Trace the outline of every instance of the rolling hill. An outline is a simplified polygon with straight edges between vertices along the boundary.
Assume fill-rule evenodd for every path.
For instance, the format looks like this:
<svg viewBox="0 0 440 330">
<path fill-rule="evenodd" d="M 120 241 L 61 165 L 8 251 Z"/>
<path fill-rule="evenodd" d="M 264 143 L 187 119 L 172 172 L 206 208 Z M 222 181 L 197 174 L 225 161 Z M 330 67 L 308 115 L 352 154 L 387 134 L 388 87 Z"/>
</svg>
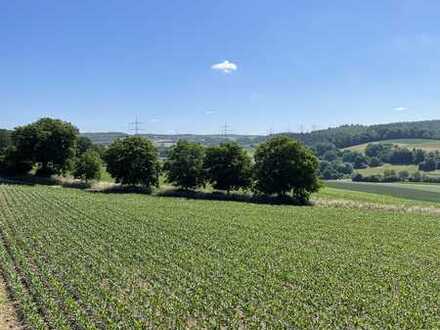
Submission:
<svg viewBox="0 0 440 330">
<path fill-rule="evenodd" d="M 183 139 L 209 146 L 210 145 L 215 145 L 227 141 L 236 141 L 243 146 L 247 148 L 251 148 L 263 141 L 267 137 L 258 135 L 208 135 L 186 134 L 167 135 L 169 134 L 141 134 L 140 136 L 147 138 L 159 145 L 165 147 L 169 146 L 175 143 L 180 139 Z M 81 133 L 81 135 L 90 139 L 94 144 L 109 144 L 115 139 L 127 136 L 129 134 L 118 132 L 110 132 L 106 133 Z"/>
<path fill-rule="evenodd" d="M 381 144 L 389 144 L 396 145 L 400 147 L 405 147 L 411 149 L 420 149 L 424 150 L 428 152 L 440 150 L 440 140 L 428 139 L 393 139 L 391 140 L 383 140 L 374 142 L 370 142 L 370 143 Z M 369 143 L 368 143 L 351 146 L 343 149 L 353 151 L 364 152 L 366 147 Z"/>
<path fill-rule="evenodd" d="M 411 142 L 418 145 L 422 140 L 426 148 L 431 140 L 438 140 L 433 143 L 440 145 L 440 120 L 433 120 L 429 121 L 404 122 L 374 125 L 345 125 L 338 127 L 304 133 L 278 133 L 288 135 L 299 140 L 309 146 L 311 146 L 321 143 L 332 143 L 339 148 L 345 148 L 365 144 L 371 142 L 375 142 L 387 140 L 392 141 L 403 139 L 415 139 L 420 140 Z M 227 140 L 234 140 L 244 146 L 250 148 L 265 140 L 269 136 L 257 135 L 203 135 L 189 134 L 175 135 L 153 134 L 143 134 L 142 136 L 146 137 L 160 144 L 173 144 L 179 139 L 185 139 L 207 145 L 217 144 Z M 126 133 L 116 132 L 109 132 L 107 133 L 82 133 L 82 135 L 91 139 L 94 143 L 103 144 L 108 144 L 118 137 L 128 136 Z"/>
<path fill-rule="evenodd" d="M 289 135 L 304 142 L 305 144 L 310 146 L 320 143 L 332 143 L 339 148 L 344 148 L 361 144 L 385 140 L 400 139 L 436 139 L 440 140 L 440 120 L 432 120 L 428 121 L 402 122 L 367 126 L 365 125 L 344 125 L 339 127 L 322 130 L 313 131 L 309 133 L 286 133 Z"/>
</svg>

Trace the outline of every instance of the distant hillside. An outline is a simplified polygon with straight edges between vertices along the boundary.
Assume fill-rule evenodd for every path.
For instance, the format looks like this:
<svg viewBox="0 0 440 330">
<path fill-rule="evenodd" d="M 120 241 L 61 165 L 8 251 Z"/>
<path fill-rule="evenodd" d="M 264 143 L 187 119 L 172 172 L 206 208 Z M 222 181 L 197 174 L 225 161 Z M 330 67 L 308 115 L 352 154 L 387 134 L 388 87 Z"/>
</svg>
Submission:
<svg viewBox="0 0 440 330">
<path fill-rule="evenodd" d="M 339 148 L 344 148 L 385 140 L 408 139 L 423 139 L 440 140 L 440 120 L 433 120 L 429 121 L 404 122 L 376 125 L 345 125 L 338 127 L 315 131 L 308 133 L 283 133 L 299 140 L 309 146 L 313 146 L 320 143 L 333 143 Z M 209 146 L 232 140 L 237 142 L 245 148 L 252 149 L 258 144 L 266 140 L 269 136 L 257 135 L 208 135 L 186 134 L 169 135 L 165 134 L 145 134 L 140 135 L 154 141 L 159 148 L 164 149 L 174 144 L 180 139 L 184 139 Z M 93 143 L 106 145 L 112 143 L 115 139 L 128 136 L 128 133 L 118 132 L 88 132 L 80 134 L 89 138 Z M 11 131 L 0 129 L 0 151 L 11 143 L 10 136 Z M 438 140 L 433 142 L 438 144 Z"/>
<path fill-rule="evenodd" d="M 378 143 L 383 144 L 390 144 L 411 149 L 420 149 L 424 150 L 428 152 L 440 151 L 440 140 L 432 139 L 393 139 L 391 140 L 382 140 L 373 142 L 369 142 L 371 143 L 378 144 Z M 353 151 L 364 152 L 366 148 L 369 143 L 357 145 L 344 148 L 344 150 L 349 150 Z"/>
<path fill-rule="evenodd" d="M 185 134 L 172 135 L 162 134 L 142 134 L 141 136 L 148 138 L 160 146 L 167 147 L 176 143 L 179 139 L 183 139 L 200 143 L 207 146 L 214 145 L 227 141 L 236 141 L 243 146 L 248 148 L 252 148 L 257 144 L 264 140 L 265 136 L 251 135 L 207 135 Z M 115 139 L 127 136 L 129 135 L 125 133 L 113 132 L 106 133 L 81 133 L 81 135 L 89 138 L 94 144 L 109 144 Z"/>
<path fill-rule="evenodd" d="M 400 139 L 440 139 L 440 120 L 434 120 L 430 121 L 406 122 L 366 126 L 364 125 L 346 125 L 335 128 L 330 128 L 323 130 L 314 131 L 309 133 L 286 133 L 289 135 L 304 142 L 306 145 L 315 145 L 319 143 L 333 143 L 339 148 L 344 148 L 365 143 L 383 140 Z"/>
<path fill-rule="evenodd" d="M 431 121 L 405 122 L 375 125 L 345 125 L 338 127 L 315 131 L 308 133 L 283 133 L 299 140 L 310 146 L 320 143 L 333 143 L 339 148 L 344 148 L 348 147 L 376 141 L 396 139 L 440 139 L 440 120 L 433 120 Z M 178 139 L 185 139 L 207 145 L 214 145 L 228 140 L 232 140 L 236 141 L 245 147 L 251 148 L 267 139 L 267 136 L 257 135 L 205 135 L 185 134 L 177 135 L 155 134 L 144 134 L 143 136 L 152 140 L 159 145 L 165 147 L 175 143 Z M 97 144 L 109 144 L 116 138 L 127 136 L 129 134 L 117 132 L 110 132 L 106 133 L 82 133 L 82 135 L 87 137 Z"/>
<path fill-rule="evenodd" d="M 120 138 L 128 136 L 128 134 L 119 132 L 99 132 L 97 133 L 81 133 L 81 137 L 82 136 L 89 138 L 94 144 L 109 144 L 114 140 L 118 138 Z"/>
</svg>

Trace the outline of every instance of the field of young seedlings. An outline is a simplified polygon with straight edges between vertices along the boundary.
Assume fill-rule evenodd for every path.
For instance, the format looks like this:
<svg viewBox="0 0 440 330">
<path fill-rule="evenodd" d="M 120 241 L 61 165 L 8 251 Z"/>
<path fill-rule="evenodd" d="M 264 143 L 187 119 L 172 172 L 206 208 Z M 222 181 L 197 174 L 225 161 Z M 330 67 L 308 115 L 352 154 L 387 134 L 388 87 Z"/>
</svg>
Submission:
<svg viewBox="0 0 440 330">
<path fill-rule="evenodd" d="M 325 207 L 302 207 L 261 205 L 233 202 L 207 201 L 128 194 L 90 193 L 78 190 L 37 186 L 0 185 L 0 262 L 3 276 L 19 306 L 19 311 L 27 325 L 35 328 L 74 329 L 129 329 L 155 327 L 166 328 L 249 327 L 336 328 L 440 328 L 440 222 L 437 215 Z"/>
</svg>

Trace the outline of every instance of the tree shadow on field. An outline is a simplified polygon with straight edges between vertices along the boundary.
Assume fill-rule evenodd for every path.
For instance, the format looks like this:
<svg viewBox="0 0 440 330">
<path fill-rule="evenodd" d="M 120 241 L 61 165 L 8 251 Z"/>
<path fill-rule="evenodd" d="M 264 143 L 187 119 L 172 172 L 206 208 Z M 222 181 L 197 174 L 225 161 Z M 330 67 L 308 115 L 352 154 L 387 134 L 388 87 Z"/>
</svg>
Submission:
<svg viewBox="0 0 440 330">
<path fill-rule="evenodd" d="M 0 176 L 0 184 L 15 185 L 20 185 L 33 186 L 37 185 L 52 186 L 59 186 L 67 188 L 84 189 L 90 188 L 92 184 L 77 180 L 68 180 L 55 176 L 46 177 L 31 175 L 24 175 L 22 176 L 16 176 L 12 177 L 4 176 Z"/>
<path fill-rule="evenodd" d="M 24 185 L 28 186 L 43 185 L 79 189 L 92 193 L 115 194 L 137 194 L 150 195 L 160 197 L 183 198 L 197 200 L 226 201 L 230 201 L 257 204 L 282 205 L 307 206 L 312 206 L 315 204 L 311 201 L 300 201 L 289 195 L 281 196 L 270 196 L 258 195 L 242 192 L 227 193 L 222 191 L 211 191 L 213 192 L 172 189 L 160 190 L 155 192 L 150 188 L 142 186 L 127 186 L 118 184 L 100 185 L 100 183 L 88 183 L 76 180 L 63 180 L 57 177 L 38 177 L 34 176 L 16 177 L 6 177 L 0 176 L 0 185 L 4 184 L 9 185 Z"/>
<path fill-rule="evenodd" d="M 36 185 L 35 183 L 24 180 L 13 178 L 8 177 L 0 176 L 0 185 L 21 185 L 32 186 Z"/>
<path fill-rule="evenodd" d="M 152 193 L 152 189 L 150 188 L 145 187 L 141 186 L 128 186 L 113 184 L 107 187 L 102 187 L 87 189 L 88 192 L 96 193 L 115 194 L 142 194 L 151 195 Z"/>
<path fill-rule="evenodd" d="M 188 199 L 201 200 L 227 201 L 231 201 L 248 203 L 259 204 L 282 205 L 307 206 L 311 206 L 314 204 L 310 201 L 305 203 L 299 201 L 291 196 L 263 196 L 244 193 L 232 193 L 228 194 L 220 191 L 208 192 L 173 189 L 159 192 L 155 195 L 162 197 L 184 198 Z"/>
</svg>

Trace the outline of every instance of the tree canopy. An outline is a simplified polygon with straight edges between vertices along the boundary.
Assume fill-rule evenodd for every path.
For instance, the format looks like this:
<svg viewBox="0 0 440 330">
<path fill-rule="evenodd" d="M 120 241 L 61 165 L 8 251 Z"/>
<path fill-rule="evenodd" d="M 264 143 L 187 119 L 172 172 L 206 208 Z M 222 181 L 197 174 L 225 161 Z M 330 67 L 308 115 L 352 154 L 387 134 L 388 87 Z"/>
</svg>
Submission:
<svg viewBox="0 0 440 330">
<path fill-rule="evenodd" d="M 134 136 L 115 140 L 105 152 L 104 159 L 107 165 L 107 170 L 110 174 L 118 183 L 130 185 L 142 185 L 148 188 L 152 186 L 159 186 L 159 182 L 160 166 L 158 156 L 158 152 L 152 142 L 142 137 Z"/>
<path fill-rule="evenodd" d="M 355 145 L 383 140 L 396 139 L 418 138 L 435 139 L 440 139 L 440 120 L 433 120 L 431 121 L 403 122 L 368 126 L 362 125 L 345 125 L 338 127 L 314 131 L 307 133 L 288 133 L 288 135 L 303 142 L 307 145 L 312 146 L 323 143 L 328 144 L 333 144 L 339 148 L 343 148 Z"/>
<path fill-rule="evenodd" d="M 0 154 L 1 156 L 10 145 L 11 147 L 12 142 L 11 135 L 11 131 L 3 129 L 0 129 Z"/>
<path fill-rule="evenodd" d="M 171 183 L 183 189 L 194 189 L 203 186 L 205 180 L 203 171 L 204 149 L 202 145 L 184 140 L 179 140 L 175 146 L 171 147 L 166 161 L 164 165 L 164 169 L 167 178 L 167 182 Z"/>
<path fill-rule="evenodd" d="M 79 133 L 78 129 L 71 124 L 60 120 L 48 118 L 43 118 L 31 124 L 17 128 L 13 131 L 12 136 L 13 143 L 17 154 L 17 158 L 21 161 L 36 163 L 40 166 L 40 173 L 48 174 L 59 173 L 65 170 L 68 163 L 75 155 L 75 149 L 77 138 Z"/>
<path fill-rule="evenodd" d="M 230 191 L 249 187 L 251 183 L 251 158 L 241 146 L 234 142 L 227 142 L 219 145 L 207 148 L 204 164 L 207 181 L 216 189 Z"/>
<path fill-rule="evenodd" d="M 311 150 L 306 147 L 301 143 L 286 136 L 277 136 L 259 145 L 256 150 L 254 171 L 255 179 L 255 189 L 260 193 L 269 195 L 274 194 L 282 196 L 290 192 L 301 202 L 305 202 L 309 197 L 311 193 L 319 190 L 319 183 L 317 175 L 318 165 L 318 160 Z"/>
<path fill-rule="evenodd" d="M 92 150 L 84 152 L 75 163 L 74 170 L 73 174 L 75 178 L 80 179 L 87 182 L 90 180 L 99 180 L 101 177 L 101 171 L 103 163 L 98 153 Z"/>
<path fill-rule="evenodd" d="M 83 136 L 79 136 L 78 140 L 77 141 L 77 145 L 76 152 L 77 156 L 80 156 L 85 153 L 94 146 L 91 140 L 87 137 Z"/>
</svg>

